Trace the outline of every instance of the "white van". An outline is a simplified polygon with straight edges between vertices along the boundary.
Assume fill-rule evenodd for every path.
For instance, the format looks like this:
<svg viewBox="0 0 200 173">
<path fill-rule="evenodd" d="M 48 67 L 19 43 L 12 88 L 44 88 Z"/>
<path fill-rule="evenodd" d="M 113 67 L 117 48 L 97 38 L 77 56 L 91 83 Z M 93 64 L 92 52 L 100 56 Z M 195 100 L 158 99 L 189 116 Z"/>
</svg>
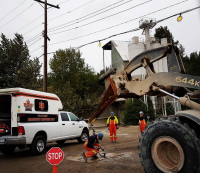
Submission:
<svg viewBox="0 0 200 173">
<path fill-rule="evenodd" d="M 16 147 L 23 149 L 30 146 L 31 151 L 34 155 L 38 155 L 43 153 L 45 149 L 47 142 L 51 142 L 55 141 L 59 144 L 64 143 L 68 139 L 78 139 L 79 142 L 84 142 L 88 139 L 89 133 L 88 124 L 84 121 L 75 116 L 73 113 L 69 112 L 59 111 L 62 110 L 62 104 L 59 98 L 54 94 L 42 92 L 20 88 L 11 88 L 7 89 L 0 89 L 0 151 L 5 154 L 12 153 Z"/>
</svg>

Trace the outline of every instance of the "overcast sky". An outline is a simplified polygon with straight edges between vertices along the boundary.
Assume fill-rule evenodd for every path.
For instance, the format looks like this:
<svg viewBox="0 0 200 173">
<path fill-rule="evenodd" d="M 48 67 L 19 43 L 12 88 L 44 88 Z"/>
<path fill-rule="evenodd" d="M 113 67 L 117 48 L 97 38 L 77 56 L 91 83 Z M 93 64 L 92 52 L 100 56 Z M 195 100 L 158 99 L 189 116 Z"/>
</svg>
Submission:
<svg viewBox="0 0 200 173">
<path fill-rule="evenodd" d="M 48 35 L 51 40 L 47 43 L 53 45 L 48 45 L 48 52 L 54 52 L 59 49 L 63 49 L 71 47 L 77 47 L 92 41 L 99 40 L 115 34 L 127 31 L 139 27 L 139 19 L 132 20 L 158 10 L 182 2 L 184 2 L 174 6 L 147 16 L 145 17 L 154 18 L 159 20 L 169 16 L 195 7 L 200 6 L 199 0 L 67 0 L 49 0 L 47 2 L 55 5 L 59 4 L 60 9 L 53 8 L 48 11 Z M 24 36 L 26 42 L 35 36 L 39 35 L 44 29 L 43 21 L 44 23 L 44 9 L 38 3 L 33 0 L 0 0 L 0 33 L 5 34 L 7 38 L 13 39 L 14 35 L 16 32 Z M 179 40 L 180 42 L 185 48 L 187 55 L 195 51 L 200 51 L 200 8 L 191 12 L 182 15 L 183 19 L 181 22 L 177 22 L 177 16 L 164 21 L 156 25 L 151 31 L 152 36 L 157 28 L 160 26 L 167 26 L 174 36 L 175 40 Z M 98 73 L 103 67 L 103 53 L 102 48 L 98 47 L 98 43 L 95 43 L 79 48 L 86 63 L 90 65 Z M 40 62 L 43 63 L 43 45 L 44 41 L 41 35 L 28 44 L 31 57 L 40 57 Z M 102 46 L 110 40 L 118 40 L 129 41 L 134 36 L 143 37 L 142 30 L 139 31 L 117 36 L 101 42 Z M 94 34 L 70 41 L 65 41 L 86 35 L 116 25 L 118 26 Z M 109 66 L 111 62 L 110 56 L 111 52 L 106 50 L 105 57 L 106 66 Z M 52 58 L 53 54 L 48 54 L 48 60 Z M 131 20 L 133 21 L 120 25 L 119 24 Z M 103 8 L 107 8 L 96 13 L 93 13 Z M 59 25 L 66 26 L 59 30 Z M 88 16 L 79 20 L 78 19 L 87 15 Z M 111 8 L 114 8 L 106 12 L 103 12 Z M 74 20 L 80 22 L 74 24 Z M 43 74 L 43 67 L 40 72 Z M 96 16 L 92 17 L 91 13 Z M 86 24 L 89 25 L 79 27 Z M 55 45 L 58 42 L 63 42 Z"/>
</svg>

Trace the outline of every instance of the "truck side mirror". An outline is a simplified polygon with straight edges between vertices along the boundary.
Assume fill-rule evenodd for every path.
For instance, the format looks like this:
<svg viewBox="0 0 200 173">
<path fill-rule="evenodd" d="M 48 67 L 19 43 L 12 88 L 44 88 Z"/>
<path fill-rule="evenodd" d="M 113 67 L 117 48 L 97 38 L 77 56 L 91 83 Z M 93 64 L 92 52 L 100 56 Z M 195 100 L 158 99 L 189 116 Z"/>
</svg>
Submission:
<svg viewBox="0 0 200 173">
<path fill-rule="evenodd" d="M 82 121 L 83 121 L 83 118 L 82 117 L 77 120 Z"/>
</svg>

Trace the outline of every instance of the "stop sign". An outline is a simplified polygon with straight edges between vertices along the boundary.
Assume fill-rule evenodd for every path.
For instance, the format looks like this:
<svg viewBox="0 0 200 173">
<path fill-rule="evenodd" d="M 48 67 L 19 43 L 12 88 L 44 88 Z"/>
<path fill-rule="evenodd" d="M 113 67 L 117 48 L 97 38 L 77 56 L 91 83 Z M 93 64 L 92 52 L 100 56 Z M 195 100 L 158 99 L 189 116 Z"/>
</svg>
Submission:
<svg viewBox="0 0 200 173">
<path fill-rule="evenodd" d="M 64 153 L 63 152 L 60 148 L 56 147 L 53 147 L 55 148 L 51 148 L 47 153 L 46 156 L 46 160 L 52 165 L 57 165 L 62 161 L 64 157 Z"/>
</svg>

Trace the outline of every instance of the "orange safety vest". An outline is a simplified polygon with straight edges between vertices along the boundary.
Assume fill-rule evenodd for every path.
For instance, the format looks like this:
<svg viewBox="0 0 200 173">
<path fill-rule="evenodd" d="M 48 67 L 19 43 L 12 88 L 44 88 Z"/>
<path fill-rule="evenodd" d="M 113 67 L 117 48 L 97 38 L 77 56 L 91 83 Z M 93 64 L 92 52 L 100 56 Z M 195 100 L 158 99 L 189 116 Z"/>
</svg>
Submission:
<svg viewBox="0 0 200 173">
<path fill-rule="evenodd" d="M 116 116 L 114 116 L 114 121 L 111 121 L 110 117 L 111 119 L 111 115 L 107 120 L 107 124 L 111 124 L 111 122 L 114 122 L 114 124 L 118 124 L 118 120 Z"/>
<path fill-rule="evenodd" d="M 139 122 L 141 126 L 146 125 L 146 122 L 144 118 L 141 122 L 139 119 Z"/>
</svg>

